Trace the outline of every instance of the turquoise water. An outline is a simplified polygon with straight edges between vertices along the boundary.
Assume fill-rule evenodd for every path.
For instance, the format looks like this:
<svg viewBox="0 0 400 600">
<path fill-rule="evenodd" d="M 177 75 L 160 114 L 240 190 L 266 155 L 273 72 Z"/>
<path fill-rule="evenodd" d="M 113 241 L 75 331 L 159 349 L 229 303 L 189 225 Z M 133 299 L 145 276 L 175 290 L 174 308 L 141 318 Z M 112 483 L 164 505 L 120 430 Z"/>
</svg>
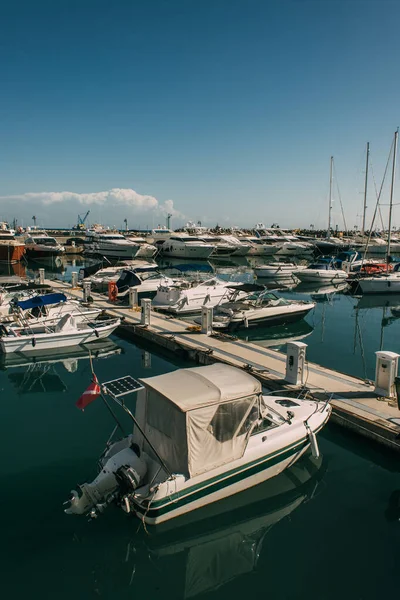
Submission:
<svg viewBox="0 0 400 600">
<path fill-rule="evenodd" d="M 171 600 L 186 598 L 217 598 L 225 600 L 247 596 L 287 599 L 303 598 L 369 600 L 398 594 L 400 547 L 400 457 L 330 424 L 319 436 L 322 462 L 306 457 L 290 471 L 260 486 L 165 526 L 145 531 L 138 520 L 113 507 L 95 521 L 87 522 L 86 518 L 64 515 L 63 504 L 76 484 L 96 476 L 96 462 L 115 424 L 100 398 L 81 413 L 74 405 L 91 378 L 87 351 L 80 349 L 72 355 L 51 353 L 44 360 L 28 361 L 22 356 L 0 360 L 1 418 L 2 443 L 1 496 L 2 589 L 4 598 L 164 598 Z M 376 349 L 399 350 L 399 322 L 392 298 L 364 302 L 339 293 L 319 300 L 305 323 L 240 334 L 263 346 L 282 347 L 288 338 L 303 339 L 308 345 L 308 359 L 356 375 L 373 377 Z M 184 366 L 168 354 L 157 354 L 153 348 L 143 348 L 115 336 L 95 346 L 94 368 L 101 382 L 128 374 L 138 377 L 154 375 Z M 251 270 L 241 264 L 235 272 L 222 273 L 223 277 L 252 278 Z M 292 290 L 283 292 L 286 297 L 309 299 L 311 294 Z M 126 430 L 131 429 L 125 415 L 118 413 Z"/>
</svg>

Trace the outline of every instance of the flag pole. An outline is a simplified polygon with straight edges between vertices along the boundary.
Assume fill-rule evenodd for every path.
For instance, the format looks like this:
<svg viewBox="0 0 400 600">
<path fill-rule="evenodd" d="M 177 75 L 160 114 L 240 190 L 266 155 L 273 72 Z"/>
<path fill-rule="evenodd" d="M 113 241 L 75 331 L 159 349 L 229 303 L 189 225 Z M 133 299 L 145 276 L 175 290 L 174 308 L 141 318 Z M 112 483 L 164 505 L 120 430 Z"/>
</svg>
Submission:
<svg viewBox="0 0 400 600">
<path fill-rule="evenodd" d="M 116 415 L 109 404 L 108 403 L 103 393 L 102 387 L 100 384 L 100 395 L 105 405 L 115 421 L 117 425 L 121 431 L 123 436 L 126 437 L 126 434 L 123 428 Z M 94 378 L 98 381 L 97 377 L 94 371 L 92 357 L 90 349 L 89 350 L 89 358 L 91 371 Z"/>
</svg>

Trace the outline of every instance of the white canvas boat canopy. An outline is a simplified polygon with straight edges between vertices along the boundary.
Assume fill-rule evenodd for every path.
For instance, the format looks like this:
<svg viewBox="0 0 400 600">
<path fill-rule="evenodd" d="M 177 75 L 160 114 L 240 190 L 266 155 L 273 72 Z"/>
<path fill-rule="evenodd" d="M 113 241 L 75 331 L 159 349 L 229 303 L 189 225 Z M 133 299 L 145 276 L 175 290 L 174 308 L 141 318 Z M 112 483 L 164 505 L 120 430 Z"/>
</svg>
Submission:
<svg viewBox="0 0 400 600">
<path fill-rule="evenodd" d="M 254 410 L 261 392 L 261 383 L 250 375 L 238 369 L 225 365 L 218 364 L 208 366 L 181 370 L 163 375 L 141 380 L 146 390 L 145 407 L 141 407 L 136 413 L 146 434 L 171 471 L 193 477 L 239 458 L 244 454 L 251 425 L 258 416 L 258 408 Z M 152 453 L 147 443 L 143 441 L 144 451 Z"/>
</svg>

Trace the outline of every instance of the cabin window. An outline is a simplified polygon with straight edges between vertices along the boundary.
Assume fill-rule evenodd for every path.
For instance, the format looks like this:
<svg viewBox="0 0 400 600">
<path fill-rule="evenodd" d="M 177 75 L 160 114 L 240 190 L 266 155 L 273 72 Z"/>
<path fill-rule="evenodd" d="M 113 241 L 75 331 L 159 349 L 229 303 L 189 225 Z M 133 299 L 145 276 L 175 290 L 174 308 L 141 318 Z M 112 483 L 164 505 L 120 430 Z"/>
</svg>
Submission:
<svg viewBox="0 0 400 600">
<path fill-rule="evenodd" d="M 259 405 L 254 403 L 256 397 L 252 396 L 234 402 L 226 403 L 219 405 L 207 429 L 219 442 L 223 443 L 243 434 L 250 430 L 252 425 L 259 418 Z"/>
</svg>

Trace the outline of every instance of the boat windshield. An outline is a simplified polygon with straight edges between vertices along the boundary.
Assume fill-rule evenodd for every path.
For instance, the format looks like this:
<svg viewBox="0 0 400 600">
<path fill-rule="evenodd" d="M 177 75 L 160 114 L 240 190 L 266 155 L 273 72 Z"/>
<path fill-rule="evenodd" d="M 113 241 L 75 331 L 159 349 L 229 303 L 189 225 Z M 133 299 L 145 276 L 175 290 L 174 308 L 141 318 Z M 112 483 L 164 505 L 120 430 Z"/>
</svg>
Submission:
<svg viewBox="0 0 400 600">
<path fill-rule="evenodd" d="M 58 244 L 55 238 L 49 237 L 43 237 L 39 238 L 35 237 L 36 238 L 29 239 L 28 238 L 27 243 L 31 243 L 38 244 L 46 246 L 57 246 Z"/>
</svg>

